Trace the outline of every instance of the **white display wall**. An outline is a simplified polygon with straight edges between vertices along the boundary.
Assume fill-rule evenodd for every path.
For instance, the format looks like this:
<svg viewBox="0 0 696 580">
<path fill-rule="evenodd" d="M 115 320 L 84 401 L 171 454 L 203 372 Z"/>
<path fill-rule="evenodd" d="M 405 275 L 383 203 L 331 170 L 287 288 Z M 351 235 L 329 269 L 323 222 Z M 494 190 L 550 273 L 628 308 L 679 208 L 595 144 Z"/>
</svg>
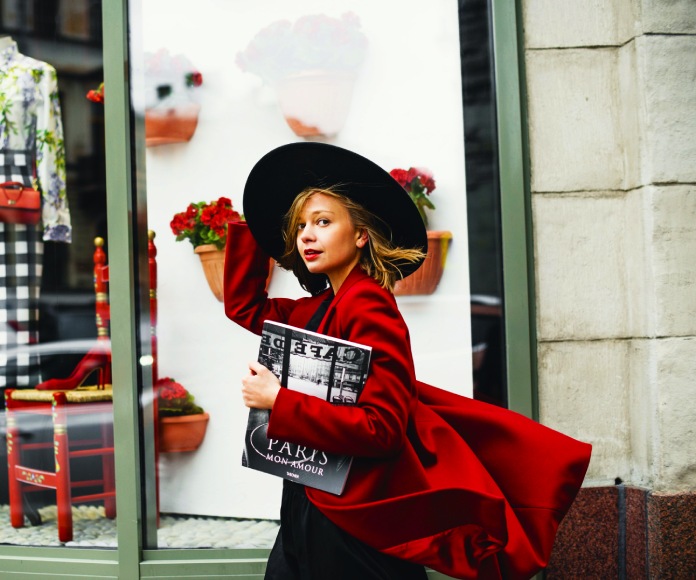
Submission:
<svg viewBox="0 0 696 580">
<path fill-rule="evenodd" d="M 240 467 L 247 412 L 240 398 L 240 381 L 257 352 L 258 338 L 226 319 L 223 306 L 209 291 L 198 259 L 188 242 L 176 242 L 169 228 L 170 219 L 192 202 L 209 201 L 225 195 L 241 212 L 244 183 L 252 166 L 264 153 L 277 146 L 298 140 L 280 114 L 274 88 L 236 66 L 235 57 L 260 30 L 274 21 L 321 13 L 336 17 L 349 10 L 358 16 L 369 42 L 366 60 L 359 73 L 347 122 L 337 136 L 325 141 L 360 152 L 386 169 L 427 166 L 433 173 L 438 187 L 431 196 L 438 209 L 430 214 L 430 229 L 451 231 L 454 236 L 442 281 L 433 295 L 398 298 L 400 308 L 410 328 L 418 379 L 467 395 L 471 394 L 471 359 L 463 134 L 457 4 L 456 0 L 353 0 L 346 2 L 267 0 L 253 2 L 238 0 L 143 0 L 141 15 L 131 15 L 143 28 L 134 30 L 132 49 L 155 52 L 164 47 L 173 55 L 183 54 L 203 75 L 203 85 L 195 90 L 201 109 L 197 131 L 190 142 L 148 148 L 146 153 L 148 225 L 157 232 L 159 283 L 159 376 L 171 376 L 186 386 L 211 416 L 206 439 L 197 452 L 163 455 L 160 463 L 162 512 L 234 517 L 278 518 L 281 480 Z M 270 289 L 271 296 L 297 297 L 303 294 L 293 276 L 276 268 Z"/>
</svg>

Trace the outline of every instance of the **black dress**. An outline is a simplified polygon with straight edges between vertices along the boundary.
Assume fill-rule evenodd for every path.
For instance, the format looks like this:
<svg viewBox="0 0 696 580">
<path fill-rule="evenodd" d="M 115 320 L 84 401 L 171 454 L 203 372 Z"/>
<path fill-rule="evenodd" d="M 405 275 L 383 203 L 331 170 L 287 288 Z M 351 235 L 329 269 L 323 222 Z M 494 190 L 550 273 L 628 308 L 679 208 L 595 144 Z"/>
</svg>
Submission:
<svg viewBox="0 0 696 580">
<path fill-rule="evenodd" d="M 425 567 L 383 554 L 351 536 L 336 526 L 309 501 L 302 485 L 284 480 L 281 510 L 281 526 L 269 558 L 264 580 L 426 580 Z"/>
</svg>

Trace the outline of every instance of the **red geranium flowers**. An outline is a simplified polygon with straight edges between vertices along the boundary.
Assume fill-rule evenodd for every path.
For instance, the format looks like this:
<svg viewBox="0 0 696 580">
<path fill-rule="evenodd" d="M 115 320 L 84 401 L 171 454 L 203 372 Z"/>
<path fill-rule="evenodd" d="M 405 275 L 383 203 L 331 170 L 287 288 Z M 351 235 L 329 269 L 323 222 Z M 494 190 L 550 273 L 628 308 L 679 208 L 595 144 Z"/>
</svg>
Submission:
<svg viewBox="0 0 696 580">
<path fill-rule="evenodd" d="M 185 211 L 175 214 L 170 224 L 173 233 L 178 241 L 188 239 L 194 247 L 206 244 L 213 244 L 219 249 L 223 249 L 226 243 L 228 223 L 242 221 L 244 217 L 234 210 L 230 199 L 222 196 L 216 201 L 191 203 Z"/>
<path fill-rule="evenodd" d="M 416 168 L 412 167 L 407 170 L 397 168 L 392 170 L 390 174 L 407 192 L 416 205 L 426 227 L 428 226 L 428 220 L 425 212 L 425 208 L 433 210 L 436 208 L 428 196 L 436 187 L 435 181 L 431 172 L 424 168 Z"/>
<path fill-rule="evenodd" d="M 203 409 L 194 402 L 194 396 L 182 385 L 170 377 L 165 377 L 160 379 L 155 383 L 155 387 L 158 398 L 158 411 L 160 416 L 178 416 L 204 413 Z"/>
<path fill-rule="evenodd" d="M 103 104 L 105 99 L 104 94 L 104 83 L 102 82 L 96 90 L 89 90 L 86 96 L 87 99 L 93 102 Z"/>
</svg>

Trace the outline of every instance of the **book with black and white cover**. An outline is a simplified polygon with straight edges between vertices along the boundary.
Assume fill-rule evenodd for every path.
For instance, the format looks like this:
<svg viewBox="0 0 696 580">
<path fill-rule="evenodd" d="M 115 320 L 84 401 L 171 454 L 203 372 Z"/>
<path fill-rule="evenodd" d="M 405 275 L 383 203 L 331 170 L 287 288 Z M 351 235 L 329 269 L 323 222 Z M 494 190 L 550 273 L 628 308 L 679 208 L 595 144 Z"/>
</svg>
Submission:
<svg viewBox="0 0 696 580">
<path fill-rule="evenodd" d="M 337 405 L 355 405 L 366 382 L 371 354 L 371 347 L 331 337 L 299 328 L 266 320 L 263 326 L 258 361 L 272 371 L 284 387 L 318 397 Z M 350 456 L 332 454 L 284 441 L 269 439 L 267 433 L 270 410 L 250 409 L 241 465 L 339 495 L 343 492 L 352 460 Z"/>
</svg>

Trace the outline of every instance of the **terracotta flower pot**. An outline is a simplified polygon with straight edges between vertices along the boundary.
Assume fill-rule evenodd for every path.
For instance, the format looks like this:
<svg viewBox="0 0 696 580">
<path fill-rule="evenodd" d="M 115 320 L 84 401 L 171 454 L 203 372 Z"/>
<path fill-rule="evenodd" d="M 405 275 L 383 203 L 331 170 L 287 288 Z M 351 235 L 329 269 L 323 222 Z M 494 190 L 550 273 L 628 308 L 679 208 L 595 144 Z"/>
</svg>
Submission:
<svg viewBox="0 0 696 580">
<path fill-rule="evenodd" d="M 224 298 L 224 270 L 225 250 L 219 250 L 214 244 L 206 244 L 194 248 L 194 252 L 199 256 L 208 285 L 218 301 L 222 302 Z M 274 262 L 270 259 L 269 264 L 269 272 L 266 284 L 266 289 L 269 286 L 272 275 Z"/>
<path fill-rule="evenodd" d="M 397 282 L 394 289 L 394 294 L 398 296 L 411 295 L 425 295 L 432 294 L 437 287 L 442 276 L 449 247 L 452 237 L 452 233 L 448 231 L 427 231 L 428 249 L 426 259 L 417 271 L 404 279 Z"/>
<path fill-rule="evenodd" d="M 312 70 L 285 77 L 279 81 L 276 86 L 280 108 L 287 123 L 294 133 L 301 137 L 334 137 L 343 127 L 349 113 L 355 81 L 355 75 L 343 72 Z"/>
<path fill-rule="evenodd" d="M 194 248 L 194 252 L 199 256 L 208 285 L 218 301 L 223 302 L 224 274 L 224 268 L 225 250 L 219 250 L 214 244 L 206 244 Z"/>
<path fill-rule="evenodd" d="M 146 111 L 145 120 L 146 146 L 155 146 L 190 141 L 197 127 L 200 108 L 198 104 L 193 103 L 185 107 L 162 110 L 152 109 Z"/>
<path fill-rule="evenodd" d="M 197 414 L 171 417 L 161 417 L 159 420 L 159 439 L 160 451 L 165 452 L 186 452 L 196 450 L 201 444 L 204 438 L 207 428 L 209 417 L 208 413 Z"/>
</svg>

